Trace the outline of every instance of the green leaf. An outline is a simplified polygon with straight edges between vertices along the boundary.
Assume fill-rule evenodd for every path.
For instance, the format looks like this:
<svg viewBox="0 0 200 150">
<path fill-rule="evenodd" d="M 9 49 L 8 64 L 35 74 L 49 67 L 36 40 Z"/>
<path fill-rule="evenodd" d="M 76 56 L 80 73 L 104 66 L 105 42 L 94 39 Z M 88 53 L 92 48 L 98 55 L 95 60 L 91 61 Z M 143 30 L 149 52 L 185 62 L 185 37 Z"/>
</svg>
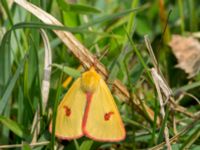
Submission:
<svg viewBox="0 0 200 150">
<path fill-rule="evenodd" d="M 200 87 L 200 81 L 196 81 L 198 82 L 192 82 L 194 83 L 187 84 L 177 89 L 174 89 L 173 92 L 175 95 L 181 92 L 186 92 L 195 88 Z"/>
<path fill-rule="evenodd" d="M 3 7 L 5 10 L 9 20 L 10 24 L 13 25 L 13 21 L 12 14 L 10 10 L 7 2 L 5 1 L 7 0 L 2 0 L 2 2 L 1 2 Z"/>
<path fill-rule="evenodd" d="M 110 20 L 114 20 L 124 16 L 128 14 L 133 12 L 137 12 L 142 10 L 146 8 L 146 5 L 144 5 L 144 6 L 132 9 L 130 9 L 117 13 L 109 15 L 108 15 L 94 19 L 94 20 L 89 22 L 86 24 L 82 25 L 77 28 L 81 29 L 85 29 L 96 24 L 105 22 Z"/>
<path fill-rule="evenodd" d="M 190 149 L 191 145 L 200 137 L 200 127 L 198 128 L 194 131 L 192 135 L 189 136 L 189 137 L 183 145 L 182 144 L 181 150 L 188 149 Z"/>
<path fill-rule="evenodd" d="M 197 145 L 193 144 L 193 147 L 192 145 L 191 150 L 199 150 L 200 149 L 200 145 Z"/>
<path fill-rule="evenodd" d="M 22 150 L 31 150 L 31 148 L 28 144 L 24 143 L 26 144 L 23 144 Z"/>
<path fill-rule="evenodd" d="M 93 142 L 92 140 L 87 140 L 83 141 L 80 147 L 80 150 L 90 150 L 92 146 Z"/>
<path fill-rule="evenodd" d="M 0 81 L 0 96 L 2 96 L 5 89 L 6 84 L 8 83 L 11 71 L 11 57 L 10 44 L 10 40 L 11 36 L 10 32 L 7 32 L 3 37 L 2 42 L 1 40 L 0 51 L 0 66 L 1 70 Z"/>
<path fill-rule="evenodd" d="M 181 144 L 175 143 L 177 144 L 172 144 L 171 146 L 173 150 L 180 150 L 180 148 Z"/>
<path fill-rule="evenodd" d="M 61 91 L 61 85 L 62 81 L 61 83 L 62 79 L 61 81 L 63 73 L 61 73 L 60 79 L 59 79 L 57 91 L 54 105 L 53 112 L 52 124 L 52 128 L 51 131 L 52 129 L 51 136 L 51 144 L 50 142 L 51 146 L 51 149 L 54 150 L 55 136 L 55 127 L 56 123 L 57 109 L 59 102 Z"/>
<path fill-rule="evenodd" d="M 73 140 L 76 150 L 80 150 L 79 144 L 78 143 L 76 139 Z"/>
<path fill-rule="evenodd" d="M 144 58 L 143 57 L 141 53 L 137 48 L 135 45 L 135 44 L 127 32 L 126 31 L 128 39 L 130 43 L 133 48 L 133 49 L 137 56 L 140 62 L 144 68 L 144 69 L 146 72 L 150 80 L 152 85 L 153 85 L 153 83 L 151 75 L 149 71 L 149 69 Z"/>
<path fill-rule="evenodd" d="M 11 131 L 17 135 L 22 138 L 24 134 L 23 135 L 23 130 L 21 126 L 19 124 L 12 120 L 3 116 L 0 116 L 0 122 L 9 128 Z"/>
<path fill-rule="evenodd" d="M 148 32 L 148 35 L 151 35 L 151 29 L 149 25 L 147 20 L 146 19 L 142 19 L 138 18 L 137 21 L 137 25 L 136 32 L 141 36 L 143 36 L 147 34 Z"/>
<path fill-rule="evenodd" d="M 24 58 L 20 63 L 14 75 L 7 86 L 7 87 L 0 101 L 0 115 L 2 114 L 5 107 L 7 103 L 9 98 L 11 95 L 12 91 L 19 76 L 21 71 L 23 70 L 23 67 L 26 59 L 26 55 Z"/>
<path fill-rule="evenodd" d="M 64 11 L 69 12 L 69 11 L 82 14 L 87 14 L 91 13 L 91 14 L 95 13 L 99 13 L 102 12 L 98 9 L 97 8 L 86 5 L 78 4 L 72 4 L 65 2 L 67 1 L 61 0 L 57 0 L 59 7 Z"/>
<path fill-rule="evenodd" d="M 140 78 L 142 73 L 143 73 L 144 69 L 144 68 L 141 62 L 140 62 L 134 66 L 133 71 L 131 75 L 131 82 L 132 84 L 136 84 L 136 83 L 139 79 Z M 143 58 L 145 59 L 145 63 L 148 64 L 147 61 L 148 61 L 148 57 L 147 59 Z"/>
<path fill-rule="evenodd" d="M 81 74 L 80 72 L 75 69 L 74 69 L 70 67 L 57 64 L 52 64 L 53 67 L 56 67 L 64 72 L 70 76 L 71 76 L 75 78 L 79 77 Z"/>
<path fill-rule="evenodd" d="M 124 16 L 130 13 L 135 12 L 141 11 L 145 9 L 147 7 L 145 4 L 144 6 L 132 9 L 130 9 L 117 13 L 97 18 L 87 23 L 80 26 L 74 28 L 61 26 L 54 25 L 50 25 L 41 23 L 20 23 L 13 26 L 11 30 L 19 29 L 22 28 L 26 27 L 31 28 L 42 28 L 47 29 L 62 30 L 69 31 L 75 33 L 80 33 L 85 31 L 89 32 L 88 29 L 88 27 L 101 23 L 111 20 L 113 20 Z"/>
</svg>

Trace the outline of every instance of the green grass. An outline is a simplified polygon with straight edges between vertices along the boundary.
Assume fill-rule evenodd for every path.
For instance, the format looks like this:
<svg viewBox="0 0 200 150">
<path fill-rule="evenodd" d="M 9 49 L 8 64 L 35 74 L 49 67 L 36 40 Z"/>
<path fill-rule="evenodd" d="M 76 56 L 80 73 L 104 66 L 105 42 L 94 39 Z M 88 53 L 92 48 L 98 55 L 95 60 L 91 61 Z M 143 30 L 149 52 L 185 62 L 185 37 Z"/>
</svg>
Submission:
<svg viewBox="0 0 200 150">
<path fill-rule="evenodd" d="M 199 102 L 200 96 L 200 76 L 198 73 L 195 77 L 188 79 L 184 71 L 176 68 L 177 61 L 168 45 L 171 35 L 176 34 L 185 35 L 189 32 L 195 33 L 199 32 L 200 23 L 198 19 L 200 16 L 199 6 L 197 0 L 186 1 L 180 0 L 173 2 L 169 0 L 165 1 L 164 7 L 160 7 L 159 0 L 145 1 L 138 0 L 128 1 L 111 0 L 107 1 L 97 0 L 90 1 L 82 0 L 72 4 L 62 0 L 53 1 L 31 0 L 29 1 L 53 16 L 65 25 L 64 27 L 59 25 L 47 25 L 19 5 L 9 0 L 1 0 L 0 3 L 0 148 L 27 149 L 55 149 L 62 146 L 66 149 L 79 150 L 111 149 L 156 149 L 160 148 L 167 149 L 163 132 L 165 127 L 168 127 L 170 140 L 176 139 L 171 144 L 173 150 L 183 149 L 187 148 L 196 150 L 200 148 L 200 127 L 199 114 L 200 106 Z M 94 141 L 85 137 L 76 140 L 68 141 L 62 141 L 55 137 L 54 131 L 56 112 L 58 105 L 74 80 L 65 88 L 61 86 L 68 76 L 75 79 L 81 75 L 81 72 L 76 69 L 80 64 L 87 64 L 88 60 L 83 60 L 74 56 L 72 52 L 55 33 L 55 31 L 65 32 L 66 31 L 71 32 L 92 54 L 97 59 L 103 64 L 108 71 L 107 82 L 111 90 L 113 83 L 117 78 L 128 90 L 129 98 L 125 97 L 118 93 L 112 91 L 127 131 L 127 136 L 125 140 L 117 143 L 101 142 Z M 145 44 L 144 35 L 149 36 L 159 67 L 163 75 L 173 92 L 173 99 L 177 101 L 177 106 L 182 106 L 194 117 L 188 117 L 184 112 L 178 111 L 168 101 L 164 108 L 166 115 L 159 126 L 155 119 L 161 118 L 158 94 L 155 87 L 150 70 L 154 65 Z M 48 107 L 44 108 L 44 94 L 42 90 L 44 78 L 44 73 L 45 49 L 49 44 L 52 55 L 51 76 L 48 80 L 50 84 L 47 106 Z M 47 35 L 48 41 L 43 39 L 40 31 L 42 28 Z M 53 128 L 52 135 L 49 131 L 49 124 L 52 119 Z M 171 9 L 172 11 L 170 14 L 167 23 L 160 18 L 166 18 Z M 153 115 L 149 110 L 145 109 L 148 106 L 154 113 Z M 38 116 L 34 122 L 35 115 L 40 112 L 39 118 Z M 153 121 L 149 116 L 155 118 Z M 39 133 L 36 132 L 39 126 Z"/>
</svg>

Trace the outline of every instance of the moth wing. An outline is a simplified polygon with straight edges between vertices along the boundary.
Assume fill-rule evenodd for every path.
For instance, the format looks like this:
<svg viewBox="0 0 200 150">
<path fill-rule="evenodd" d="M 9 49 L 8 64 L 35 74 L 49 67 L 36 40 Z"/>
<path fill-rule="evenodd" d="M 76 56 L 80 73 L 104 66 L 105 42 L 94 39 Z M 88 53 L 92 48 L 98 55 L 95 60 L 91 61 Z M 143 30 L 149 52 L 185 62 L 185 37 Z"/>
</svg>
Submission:
<svg viewBox="0 0 200 150">
<path fill-rule="evenodd" d="M 58 107 L 57 112 L 56 120 L 55 133 L 56 136 L 61 139 L 65 139 L 69 140 L 78 138 L 82 136 L 83 135 L 82 128 L 82 122 L 86 104 L 86 95 L 81 89 L 80 85 L 81 83 L 80 78 L 78 78 L 73 84 L 66 94 L 61 102 Z M 50 133 L 52 129 L 51 126 L 52 126 L 50 123 Z"/>
<path fill-rule="evenodd" d="M 92 97 L 88 102 L 87 107 L 85 113 L 83 125 L 83 130 L 85 135 L 90 138 L 99 141 L 104 141 L 115 142 L 120 141 L 124 139 L 126 135 L 123 123 L 112 95 L 104 80 L 100 78 L 100 82 L 99 85 L 97 89 L 92 96 Z"/>
</svg>

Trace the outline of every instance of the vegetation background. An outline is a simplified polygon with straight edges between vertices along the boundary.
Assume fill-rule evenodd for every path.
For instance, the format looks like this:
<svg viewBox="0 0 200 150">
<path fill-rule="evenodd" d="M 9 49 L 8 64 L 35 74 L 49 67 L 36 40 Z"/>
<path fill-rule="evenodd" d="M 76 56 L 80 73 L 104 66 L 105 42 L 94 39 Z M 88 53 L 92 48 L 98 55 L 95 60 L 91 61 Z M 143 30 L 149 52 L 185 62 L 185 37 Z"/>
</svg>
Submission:
<svg viewBox="0 0 200 150">
<path fill-rule="evenodd" d="M 182 37 L 194 37 L 198 42 L 200 26 L 200 6 L 198 0 L 179 0 L 175 1 L 165 0 L 88 0 L 30 0 L 28 1 L 53 16 L 61 22 L 65 27 L 55 23 L 51 25 L 44 24 L 45 20 L 38 20 L 43 14 L 36 9 L 39 13 L 36 15 L 31 14 L 28 9 L 24 9 L 22 1 L 20 7 L 20 0 L 0 0 L 0 7 L 0 126 L 0 149 L 6 148 L 21 149 L 27 150 L 32 149 L 74 149 L 78 150 L 107 149 L 171 149 L 191 149 L 195 150 L 200 149 L 200 110 L 200 92 L 199 57 L 200 53 L 195 53 L 196 57 L 187 58 L 195 61 L 195 66 L 190 65 L 194 75 L 189 78 L 187 73 L 182 69 L 175 67 L 181 61 L 188 61 L 186 60 L 178 60 L 172 46 L 168 46 L 174 34 L 178 34 Z M 85 137 L 77 140 L 69 141 L 62 141 L 49 133 L 48 129 L 51 118 L 55 118 L 56 110 L 59 102 L 67 91 L 73 81 L 83 70 L 75 69 L 82 64 L 86 70 L 92 64 L 90 60 L 74 56 L 74 49 L 70 49 L 66 42 L 63 43 L 64 38 L 60 38 L 55 34 L 55 30 L 61 33 L 68 31 L 73 33 L 78 40 L 91 52 L 94 59 L 98 59 L 105 67 L 108 71 L 107 82 L 112 91 L 124 122 L 127 133 L 127 137 L 124 141 L 116 143 L 97 142 Z M 157 71 L 173 93 L 166 95 L 155 87 L 150 69 L 158 67 Z M 123 85 L 128 89 L 128 97 L 112 90 L 113 84 L 116 79 L 120 80 Z M 147 49 L 144 38 L 145 34 L 149 37 L 158 65 L 157 67 L 151 54 Z M 162 94 L 165 105 L 161 107 L 159 93 Z M 181 38 L 180 42 L 183 47 L 187 46 Z M 169 134 L 168 138 L 165 132 L 167 127 Z M 162 108 L 166 114 L 159 113 Z M 189 52 L 181 52 L 182 54 L 189 55 Z M 166 96 L 170 96 L 170 100 L 166 101 Z M 166 139 L 169 139 L 169 144 L 165 144 Z M 101 71 L 98 67 L 96 71 Z M 47 74 L 47 78 L 43 77 Z"/>
</svg>

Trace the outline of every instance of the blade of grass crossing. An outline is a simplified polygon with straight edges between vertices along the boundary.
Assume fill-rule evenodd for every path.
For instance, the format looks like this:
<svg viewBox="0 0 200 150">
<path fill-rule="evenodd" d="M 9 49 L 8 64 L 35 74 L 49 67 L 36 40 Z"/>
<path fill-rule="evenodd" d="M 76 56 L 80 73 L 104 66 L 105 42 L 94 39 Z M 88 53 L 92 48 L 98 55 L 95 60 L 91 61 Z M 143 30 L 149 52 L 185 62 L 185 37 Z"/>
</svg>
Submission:
<svg viewBox="0 0 200 150">
<path fill-rule="evenodd" d="M 14 25 L 13 16 L 12 18 L 13 14 L 11 12 L 13 11 L 10 11 L 10 7 L 9 9 L 8 4 L 6 0 L 2 0 L 2 4 L 8 17 L 8 19 L 10 23 L 11 27 L 12 26 Z M 22 49 L 19 43 L 18 36 L 17 38 L 17 34 L 14 30 L 14 37 L 16 41 L 17 45 L 19 49 L 20 54 L 22 57 L 22 53 L 23 55 Z"/>
<path fill-rule="evenodd" d="M 61 70 L 65 73 L 72 77 L 76 78 L 80 76 L 81 75 L 80 71 L 77 70 L 70 67 L 57 64 L 52 64 L 52 66 L 57 68 Z"/>
<path fill-rule="evenodd" d="M 180 149 L 182 150 L 189 149 L 190 149 L 192 145 L 200 136 L 200 127 L 198 127 L 193 133 L 193 134 L 189 136 L 185 143 L 184 143 Z"/>
<path fill-rule="evenodd" d="M 62 85 L 62 80 L 63 72 L 62 72 L 58 83 L 58 87 L 57 90 L 58 88 L 56 95 L 54 106 L 53 111 L 52 126 L 51 141 L 50 146 L 51 144 L 51 149 L 54 150 L 55 136 L 55 127 L 56 123 L 57 109 L 58 106 L 61 93 Z"/>
<path fill-rule="evenodd" d="M 127 34 L 129 40 L 133 48 L 133 49 L 138 57 L 139 60 L 143 66 L 146 72 L 148 77 L 149 77 L 150 81 L 150 82 L 153 86 L 153 81 L 150 73 L 148 67 L 143 58 L 141 54 L 136 47 L 134 43 L 129 35 L 126 30 L 125 30 Z"/>
<path fill-rule="evenodd" d="M 46 23 L 46 25 L 41 23 L 42 24 L 36 23 L 32 23 L 30 24 L 26 23 L 26 26 L 28 27 L 32 26 L 30 27 L 41 28 L 45 28 L 57 30 L 63 30 L 75 33 L 79 33 L 80 31 L 80 33 L 88 29 L 88 27 L 93 26 L 100 23 L 104 23 L 104 22 L 116 19 L 124 16 L 128 14 L 133 12 L 137 12 L 146 8 L 146 6 L 142 6 L 142 7 L 126 10 L 121 12 L 110 15 L 108 15 L 101 17 L 95 19 L 87 23 L 77 27 L 72 28 L 70 27 L 57 26 L 56 24 L 47 25 Z M 17 27 L 16 25 L 11 29 L 16 28 L 22 28 L 19 26 L 23 25 L 19 23 Z M 24 22 L 23 24 L 25 24 Z"/>
<path fill-rule="evenodd" d="M 159 107 L 158 102 L 155 98 L 155 101 L 154 99 L 155 105 L 154 104 L 155 108 L 154 111 L 155 109 L 154 113 L 155 111 L 154 115 L 154 119 L 152 127 L 153 128 L 152 131 L 152 139 L 150 143 L 150 146 L 153 146 L 155 144 L 156 138 L 156 134 L 157 120 L 159 112 Z"/>
<path fill-rule="evenodd" d="M 198 6 L 194 4 L 199 2 L 193 1 L 195 0 L 191 0 L 186 2 L 190 3 L 189 4 L 189 13 L 190 17 L 189 15 L 190 23 L 190 31 L 192 32 L 197 31 L 198 27 L 197 24 L 198 26 L 197 12 L 195 8 L 195 6 Z"/>
<path fill-rule="evenodd" d="M 39 88 L 38 89 L 38 84 L 39 80 L 38 81 L 36 72 L 40 71 L 39 70 L 37 66 L 38 66 L 38 60 L 36 47 L 34 42 L 31 37 L 29 43 L 30 47 L 28 51 L 29 53 L 29 58 L 25 65 L 23 85 L 24 85 L 23 89 L 24 95 L 24 103 L 23 101 L 24 111 L 23 124 L 25 124 L 28 126 L 30 121 L 30 117 L 31 119 L 34 113 L 34 109 L 35 103 L 33 102 L 38 102 L 32 100 L 33 98 L 36 99 L 39 97 L 35 96 L 39 94 L 36 94 Z M 34 88 L 32 88 L 33 86 Z M 36 86 L 37 88 L 35 88 Z M 30 111 L 27 111 L 28 110 Z"/>
<path fill-rule="evenodd" d="M 11 69 L 11 57 L 10 44 L 10 40 L 11 36 L 10 32 L 7 32 L 4 36 L 1 43 L 0 50 L 0 66 L 1 70 L 0 81 L 0 96 L 3 96 L 3 93 L 5 89 L 6 84 L 7 84 L 10 77 Z"/>
<path fill-rule="evenodd" d="M 31 33 L 32 39 L 31 37 L 31 42 L 35 44 L 32 46 L 34 46 L 32 50 L 30 50 L 29 57 L 29 62 L 28 73 L 28 77 L 29 83 L 28 81 L 29 86 L 28 84 L 28 89 L 30 89 L 32 82 L 33 82 L 38 68 L 36 67 L 37 65 L 37 61 L 36 63 L 37 57 L 37 51 L 38 53 L 37 49 L 39 49 L 40 45 L 39 47 L 40 41 L 40 36 L 39 32 L 36 32 L 35 29 L 31 29 Z M 36 22 L 36 23 L 38 22 L 39 23 L 38 17 L 37 19 L 35 16 L 31 15 L 31 22 Z M 32 3 L 40 7 L 40 0 L 31 0 Z M 35 51 L 34 49 L 35 47 Z"/>
<path fill-rule="evenodd" d="M 6 126 L 13 132 L 17 135 L 22 138 L 24 134 L 22 128 L 19 124 L 12 120 L 6 117 L 0 115 L 0 122 Z"/>
<path fill-rule="evenodd" d="M 135 21 L 135 19 L 136 13 L 134 13 L 130 14 L 130 15 L 128 23 L 127 28 L 128 33 L 133 33 L 133 24 Z M 130 8 L 136 8 L 138 6 L 139 2 L 139 0 L 132 0 L 132 5 L 131 3 L 132 7 Z"/>
<path fill-rule="evenodd" d="M 117 13 L 101 17 L 98 18 L 92 21 L 87 23 L 87 24 L 82 25 L 77 28 L 81 29 L 84 29 L 99 23 L 102 23 L 107 21 L 116 19 L 126 15 L 133 12 L 137 12 L 145 9 L 146 7 L 146 5 L 143 6 L 138 8 L 136 8 L 127 10 Z"/>
<path fill-rule="evenodd" d="M 80 148 L 80 150 L 90 150 L 94 142 L 91 140 L 85 140 L 81 143 Z"/>
<path fill-rule="evenodd" d="M 9 98 L 11 95 L 13 89 L 18 78 L 20 74 L 23 69 L 24 64 L 26 60 L 27 56 L 25 54 L 25 56 L 21 62 L 20 63 L 14 75 L 7 86 L 5 91 L 0 101 L 0 115 L 2 114 L 4 109 L 5 109 L 5 107 L 8 102 Z"/>
<path fill-rule="evenodd" d="M 134 116 L 135 111 L 134 113 L 134 109 L 133 105 L 134 107 L 132 94 L 133 88 L 131 83 L 130 74 L 128 70 L 129 70 L 129 69 L 126 62 L 126 58 L 125 57 L 124 62 L 126 73 L 126 75 L 128 79 L 128 85 L 130 97 L 131 105 L 132 103 L 131 110 L 131 116 Z M 132 126 L 132 130 L 133 134 L 132 143 L 131 141 L 132 145 L 132 148 L 135 149 L 136 149 L 135 133 L 135 129 L 134 126 Z M 125 56 L 128 57 L 128 55 Z"/>
<path fill-rule="evenodd" d="M 94 7 L 88 6 L 90 5 L 75 4 L 71 4 L 66 1 L 62 0 L 57 0 L 59 6 L 62 10 L 68 12 L 66 13 L 71 12 L 72 12 L 84 14 L 88 14 L 92 13 L 91 14 L 95 13 L 99 13 L 102 12 L 98 9 Z"/>
<path fill-rule="evenodd" d="M 76 139 L 74 140 L 73 140 L 76 150 L 80 150 L 80 148 L 79 144 Z"/>
<path fill-rule="evenodd" d="M 129 41 L 127 44 L 126 40 L 127 42 L 127 36 L 124 40 L 125 45 L 124 43 L 122 50 L 123 49 L 119 55 L 116 61 L 119 63 L 114 62 L 114 66 L 113 64 L 112 69 L 110 72 L 109 79 L 112 79 L 116 77 L 118 73 L 119 69 L 118 65 L 124 60 L 124 58 L 127 54 L 128 53 L 131 51 L 129 47 Z M 136 12 L 132 12 L 130 15 L 129 21 L 127 27 L 126 26 L 128 33 L 130 33 L 131 38 L 134 31 L 132 27 L 133 27 L 134 20 L 135 18 Z M 134 9 L 138 4 L 138 0 L 134 0 L 133 2 L 132 0 L 132 7 L 130 8 Z"/>
<path fill-rule="evenodd" d="M 0 138 L 1 144 L 8 144 L 9 142 L 10 137 L 9 139 L 10 132 L 8 127 L 4 125 L 3 127 L 2 125 L 2 131 L 1 129 L 2 135 L 1 137 L 3 138 L 1 140 Z M 11 103 L 13 102 L 9 101 L 7 105 L 7 106 L 4 111 L 3 116 L 7 118 L 10 118 L 11 110 L 11 106 L 12 108 Z"/>
<path fill-rule="evenodd" d="M 25 107 L 23 102 L 24 100 L 24 96 L 22 86 L 21 84 L 18 84 L 18 98 L 17 96 L 18 102 L 18 106 L 20 106 L 20 109 L 17 110 L 17 115 L 18 113 L 17 118 L 17 122 L 21 124 L 23 119 L 23 113 L 24 107 Z"/>
<path fill-rule="evenodd" d="M 184 23 L 185 18 L 183 8 L 183 0 L 178 0 L 179 12 L 181 20 L 181 25 L 180 23 L 181 27 L 181 29 L 182 35 L 184 33 L 185 29 L 185 21 Z"/>
</svg>

